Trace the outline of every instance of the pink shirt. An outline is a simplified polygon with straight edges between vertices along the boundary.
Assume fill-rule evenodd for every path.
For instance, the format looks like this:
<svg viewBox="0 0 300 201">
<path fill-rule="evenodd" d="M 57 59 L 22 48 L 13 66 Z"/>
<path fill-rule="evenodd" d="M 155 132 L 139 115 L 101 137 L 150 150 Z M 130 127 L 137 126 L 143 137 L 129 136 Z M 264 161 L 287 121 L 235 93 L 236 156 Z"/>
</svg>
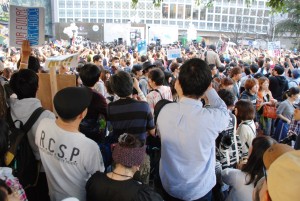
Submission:
<svg viewBox="0 0 300 201">
<path fill-rule="evenodd" d="M 146 98 L 151 110 L 152 114 L 153 114 L 156 103 L 163 98 L 168 100 L 173 101 L 172 95 L 170 87 L 166 86 L 160 86 L 156 89 L 161 93 L 161 96 L 160 95 L 157 91 L 154 91 L 154 90 L 147 94 Z M 162 96 L 162 98 L 161 97 Z"/>
</svg>

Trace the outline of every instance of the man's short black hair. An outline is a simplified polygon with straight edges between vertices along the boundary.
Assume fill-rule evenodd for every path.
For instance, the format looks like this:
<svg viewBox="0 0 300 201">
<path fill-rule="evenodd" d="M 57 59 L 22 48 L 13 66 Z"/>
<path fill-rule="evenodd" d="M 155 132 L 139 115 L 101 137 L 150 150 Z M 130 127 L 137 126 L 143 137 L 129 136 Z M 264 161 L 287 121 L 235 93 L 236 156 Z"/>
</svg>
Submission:
<svg viewBox="0 0 300 201">
<path fill-rule="evenodd" d="M 17 96 L 19 100 L 26 98 L 35 98 L 38 88 L 39 78 L 35 72 L 29 69 L 22 69 L 17 72 L 13 74 L 10 80 L 10 82 L 9 84 L 12 90 Z"/>
<path fill-rule="evenodd" d="M 251 72 L 253 73 L 257 73 L 257 72 L 259 69 L 258 65 L 254 64 L 251 64 L 250 67 Z"/>
<path fill-rule="evenodd" d="M 232 91 L 224 89 L 222 89 L 218 91 L 218 94 L 220 97 L 225 103 L 227 107 L 232 106 L 234 106 L 235 97 Z"/>
<path fill-rule="evenodd" d="M 149 71 L 148 78 L 155 82 L 156 85 L 159 86 L 163 85 L 165 77 L 165 75 L 163 71 L 159 68 L 156 68 L 152 69 Z"/>
<path fill-rule="evenodd" d="M 99 61 L 99 60 L 103 58 L 99 55 L 95 55 L 94 57 L 93 55 L 93 62 Z"/>
<path fill-rule="evenodd" d="M 81 68 L 79 72 L 79 75 L 81 79 L 84 86 L 89 87 L 93 87 L 99 79 L 100 75 L 100 71 L 98 67 L 96 65 L 92 64 L 88 63 L 90 64 L 86 64 L 82 67 Z"/>
<path fill-rule="evenodd" d="M 277 75 L 282 75 L 284 72 L 284 67 L 282 65 L 276 64 L 274 68 L 274 72 L 275 71 L 279 74 Z"/>
<path fill-rule="evenodd" d="M 192 96 L 196 98 L 200 98 L 204 93 L 207 89 L 211 83 L 212 79 L 212 76 L 211 71 L 206 62 L 202 60 L 197 58 L 194 58 L 187 61 L 181 66 L 178 80 L 181 86 L 183 93 L 183 95 L 188 96 Z"/>
<path fill-rule="evenodd" d="M 40 62 L 38 58 L 34 56 L 29 56 L 28 63 L 28 69 L 29 69 L 35 72 L 36 73 L 38 73 L 39 69 L 41 69 Z M 20 58 L 17 63 L 17 68 L 19 69 L 20 64 L 21 60 Z"/>
<path fill-rule="evenodd" d="M 124 71 L 118 71 L 116 74 L 112 75 L 109 81 L 110 81 L 111 88 L 115 94 L 116 94 L 120 97 L 126 97 L 132 94 L 133 88 L 133 80 L 130 74 Z"/>
</svg>

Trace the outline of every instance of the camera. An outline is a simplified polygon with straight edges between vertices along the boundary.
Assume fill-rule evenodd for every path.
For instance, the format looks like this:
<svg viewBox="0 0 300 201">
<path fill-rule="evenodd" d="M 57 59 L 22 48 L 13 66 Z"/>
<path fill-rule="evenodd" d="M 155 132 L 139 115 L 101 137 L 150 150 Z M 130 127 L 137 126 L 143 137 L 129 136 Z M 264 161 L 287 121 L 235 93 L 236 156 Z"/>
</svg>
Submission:
<svg viewBox="0 0 300 201">
<path fill-rule="evenodd" d="M 221 149 L 226 150 L 230 148 L 232 144 L 232 140 L 230 135 L 223 135 L 223 137 L 221 139 L 220 145 Z"/>
<path fill-rule="evenodd" d="M 297 135 L 295 134 L 291 134 L 293 135 L 290 135 L 287 137 L 281 140 L 280 143 L 285 144 L 289 144 L 293 141 L 296 141 Z"/>
</svg>

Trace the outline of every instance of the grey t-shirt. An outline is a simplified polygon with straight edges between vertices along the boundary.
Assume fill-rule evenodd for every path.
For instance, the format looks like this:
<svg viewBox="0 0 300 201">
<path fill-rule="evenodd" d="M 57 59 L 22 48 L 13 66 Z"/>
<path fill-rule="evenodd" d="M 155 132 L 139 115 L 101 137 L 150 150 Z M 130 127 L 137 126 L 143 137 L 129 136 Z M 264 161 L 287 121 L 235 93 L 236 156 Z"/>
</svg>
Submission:
<svg viewBox="0 0 300 201">
<path fill-rule="evenodd" d="M 293 116 L 294 110 L 294 106 L 287 100 L 284 101 L 280 103 L 278 108 L 277 109 L 276 113 L 279 114 L 280 114 L 287 118 L 291 120 Z"/>
</svg>

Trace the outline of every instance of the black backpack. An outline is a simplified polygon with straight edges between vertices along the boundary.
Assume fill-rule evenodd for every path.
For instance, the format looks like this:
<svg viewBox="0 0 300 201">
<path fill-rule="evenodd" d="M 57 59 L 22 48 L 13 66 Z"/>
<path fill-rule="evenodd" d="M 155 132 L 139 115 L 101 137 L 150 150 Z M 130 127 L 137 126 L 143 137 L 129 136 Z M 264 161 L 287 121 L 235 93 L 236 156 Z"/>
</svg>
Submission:
<svg viewBox="0 0 300 201">
<path fill-rule="evenodd" d="M 8 109 L 7 114 L 7 121 L 11 133 L 9 135 L 9 142 L 10 146 L 8 151 L 6 155 L 6 165 L 12 168 L 14 176 L 18 178 L 24 189 L 36 185 L 39 174 L 40 162 L 36 160 L 31 147 L 28 140 L 27 134 L 28 132 L 44 110 L 44 108 L 40 107 L 35 110 L 30 117 L 27 122 L 23 125 L 20 120 L 13 121 L 11 115 L 10 108 Z M 20 127 L 18 128 L 14 125 L 19 121 Z"/>
</svg>

